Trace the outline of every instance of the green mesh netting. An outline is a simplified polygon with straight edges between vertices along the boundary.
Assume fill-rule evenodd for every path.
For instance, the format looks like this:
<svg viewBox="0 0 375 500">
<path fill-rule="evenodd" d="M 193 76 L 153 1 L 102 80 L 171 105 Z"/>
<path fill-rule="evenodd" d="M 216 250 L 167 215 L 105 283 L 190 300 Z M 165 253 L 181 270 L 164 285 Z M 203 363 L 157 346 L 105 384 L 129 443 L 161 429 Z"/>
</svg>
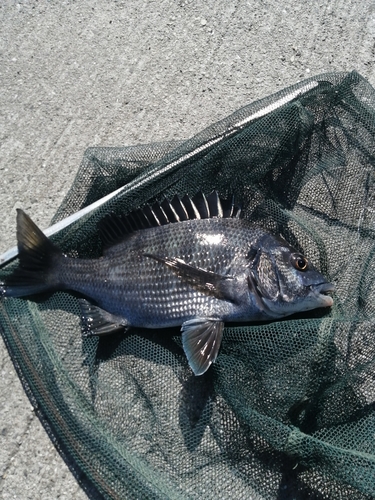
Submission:
<svg viewBox="0 0 375 500">
<path fill-rule="evenodd" d="M 82 339 L 77 297 L 61 292 L 35 300 L 5 299 L 0 301 L 0 323 L 4 339 L 26 390 L 41 419 L 57 447 L 92 498 L 287 499 L 296 498 L 362 499 L 375 497 L 375 221 L 375 90 L 356 73 L 321 75 L 244 108 L 187 141 L 126 148 L 91 148 L 87 151 L 73 187 L 55 217 L 55 222 L 125 184 L 125 190 L 100 208 L 52 238 L 65 251 L 78 256 L 97 256 L 102 252 L 96 225 L 107 211 L 127 212 L 151 200 L 217 189 L 224 197 L 232 193 L 243 203 L 244 216 L 275 233 L 280 233 L 292 244 L 302 250 L 336 286 L 332 311 L 315 311 L 268 324 L 227 325 L 217 363 L 202 377 L 193 377 L 183 353 L 178 329 L 156 331 L 135 329 L 124 335 Z M 13 269 L 14 263 L 1 270 L 1 279 Z"/>
</svg>

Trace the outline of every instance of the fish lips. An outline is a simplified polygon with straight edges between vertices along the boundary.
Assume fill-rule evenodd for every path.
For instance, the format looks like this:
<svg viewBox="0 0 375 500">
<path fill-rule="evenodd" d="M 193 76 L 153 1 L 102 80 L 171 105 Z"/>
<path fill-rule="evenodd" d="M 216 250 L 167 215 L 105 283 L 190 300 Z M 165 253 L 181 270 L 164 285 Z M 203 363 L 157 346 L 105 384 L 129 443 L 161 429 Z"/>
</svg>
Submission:
<svg viewBox="0 0 375 500">
<path fill-rule="evenodd" d="M 310 287 L 316 297 L 322 305 L 322 307 L 331 307 L 333 304 L 333 299 L 329 294 L 335 291 L 335 285 L 331 283 L 324 282 L 318 284 L 310 285 Z"/>
</svg>

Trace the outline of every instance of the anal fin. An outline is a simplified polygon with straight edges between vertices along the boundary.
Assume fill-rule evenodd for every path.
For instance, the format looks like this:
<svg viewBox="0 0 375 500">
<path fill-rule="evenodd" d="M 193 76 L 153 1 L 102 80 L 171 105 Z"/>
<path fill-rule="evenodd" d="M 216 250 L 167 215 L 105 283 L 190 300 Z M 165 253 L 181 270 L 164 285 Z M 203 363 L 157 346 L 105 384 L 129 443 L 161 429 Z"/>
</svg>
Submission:
<svg viewBox="0 0 375 500">
<path fill-rule="evenodd" d="M 84 336 L 98 335 L 99 336 L 111 334 L 123 329 L 129 328 L 130 325 L 127 324 L 126 320 L 120 317 L 113 315 L 84 299 L 80 299 L 79 302 L 81 310 L 82 328 Z"/>
<path fill-rule="evenodd" d="M 211 364 L 215 362 L 220 347 L 224 326 L 222 321 L 209 318 L 195 318 L 184 322 L 181 328 L 183 347 L 189 363 L 195 375 L 202 375 L 207 371 Z"/>
</svg>

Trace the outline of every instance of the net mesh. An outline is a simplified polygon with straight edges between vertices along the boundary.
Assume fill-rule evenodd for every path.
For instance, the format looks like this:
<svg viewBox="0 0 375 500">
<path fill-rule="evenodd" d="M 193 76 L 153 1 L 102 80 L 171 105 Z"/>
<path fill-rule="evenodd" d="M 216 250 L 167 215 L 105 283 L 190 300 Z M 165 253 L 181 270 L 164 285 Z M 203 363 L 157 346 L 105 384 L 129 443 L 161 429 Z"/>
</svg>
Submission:
<svg viewBox="0 0 375 500">
<path fill-rule="evenodd" d="M 218 360 L 204 376 L 194 378 L 184 356 L 178 328 L 163 331 L 137 329 L 103 338 L 82 338 L 77 297 L 61 292 L 31 300 L 9 299 L 0 300 L 0 323 L 3 337 L 28 395 L 55 444 L 91 498 L 295 499 L 367 499 L 375 497 L 375 266 L 375 91 L 361 76 L 354 72 L 318 76 L 247 106 L 189 140 L 124 148 L 88 148 L 73 186 L 54 218 L 54 223 L 124 185 L 122 192 L 92 213 L 55 235 L 52 240 L 68 254 L 83 257 L 100 255 L 102 250 L 97 228 L 98 221 L 108 212 L 125 213 L 150 201 L 217 189 L 224 198 L 233 193 L 242 203 L 244 216 L 275 234 L 279 234 L 305 254 L 336 287 L 332 311 L 314 311 L 271 323 L 226 326 Z M 0 270 L 2 279 L 17 265 L 13 263 Z"/>
</svg>

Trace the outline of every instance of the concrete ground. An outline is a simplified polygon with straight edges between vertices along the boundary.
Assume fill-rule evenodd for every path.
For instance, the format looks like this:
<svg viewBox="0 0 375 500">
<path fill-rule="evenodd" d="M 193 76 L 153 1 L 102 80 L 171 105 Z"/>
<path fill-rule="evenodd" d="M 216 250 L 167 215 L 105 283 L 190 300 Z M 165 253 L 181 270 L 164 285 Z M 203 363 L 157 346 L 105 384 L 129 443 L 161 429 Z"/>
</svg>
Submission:
<svg viewBox="0 0 375 500">
<path fill-rule="evenodd" d="M 85 148 L 95 145 L 114 146 L 187 138 L 242 106 L 305 78 L 325 72 L 357 70 L 375 86 L 375 3 L 352 0 L 312 1 L 298 0 L 251 0 L 247 1 L 201 0 L 81 0 L 2 0 L 0 4 L 1 40 L 0 65 L 0 254 L 15 243 L 15 208 L 23 207 L 41 227 L 45 228 L 71 185 Z M 34 413 L 24 393 L 2 341 L 0 351 L 0 496 L 4 499 L 85 499 L 85 495 L 54 448 Z"/>
</svg>

